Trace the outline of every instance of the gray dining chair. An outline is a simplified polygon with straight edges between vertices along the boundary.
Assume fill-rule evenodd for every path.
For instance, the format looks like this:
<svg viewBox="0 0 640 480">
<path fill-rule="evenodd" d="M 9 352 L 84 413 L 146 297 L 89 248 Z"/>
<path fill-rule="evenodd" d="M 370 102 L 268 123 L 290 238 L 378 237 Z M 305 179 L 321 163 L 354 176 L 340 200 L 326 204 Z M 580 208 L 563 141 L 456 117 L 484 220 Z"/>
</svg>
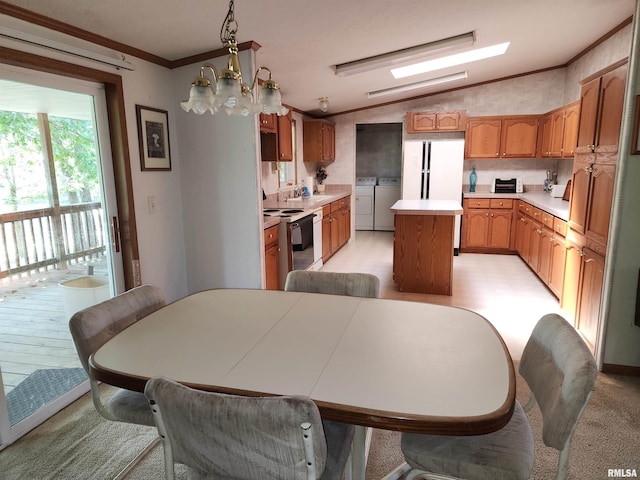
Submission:
<svg viewBox="0 0 640 480">
<path fill-rule="evenodd" d="M 354 430 L 351 426 L 332 422 L 328 428 L 324 425 L 317 407 L 309 397 L 294 396 L 249 397 L 202 391 L 190 388 L 163 377 L 155 377 L 147 382 L 145 389 L 164 448 L 166 480 L 174 480 L 174 463 L 185 464 L 189 480 L 221 479 L 252 480 L 276 479 L 283 480 L 341 480 L 346 469 L 347 479 L 350 471 L 350 451 Z"/>
<path fill-rule="evenodd" d="M 556 314 L 547 314 L 538 321 L 524 349 L 518 370 L 532 391 L 530 398 L 524 409 L 517 401 L 511 421 L 500 430 L 485 435 L 467 436 L 445 436 L 402 433 L 401 448 L 406 461 L 411 468 L 405 479 L 424 478 L 452 478 L 472 480 L 505 480 L 509 479 L 528 480 L 532 472 L 534 461 L 534 445 L 530 424 L 525 412 L 538 404 L 543 416 L 542 436 L 544 444 L 560 451 L 556 480 L 566 479 L 568 473 L 570 445 L 574 430 L 593 391 L 597 372 L 596 363 L 590 351 L 576 330 L 563 318 Z"/>
<path fill-rule="evenodd" d="M 92 377 L 88 362 L 90 356 L 110 339 L 142 318 L 166 305 L 161 289 L 151 285 L 142 285 L 105 301 L 82 310 L 74 314 L 69 321 L 69 327 L 81 363 L 89 378 L 92 398 L 95 408 L 101 415 L 109 420 L 148 426 L 156 426 L 146 398 L 143 393 L 120 388 L 109 398 L 103 402 L 97 380 Z M 156 439 L 114 478 L 123 478 L 133 466 L 143 458 L 160 440 Z"/>
<path fill-rule="evenodd" d="M 287 274 L 284 290 L 287 291 L 319 293 L 374 298 L 379 298 L 380 283 L 379 279 L 375 275 L 364 273 L 352 273 L 294 270 Z"/>
</svg>

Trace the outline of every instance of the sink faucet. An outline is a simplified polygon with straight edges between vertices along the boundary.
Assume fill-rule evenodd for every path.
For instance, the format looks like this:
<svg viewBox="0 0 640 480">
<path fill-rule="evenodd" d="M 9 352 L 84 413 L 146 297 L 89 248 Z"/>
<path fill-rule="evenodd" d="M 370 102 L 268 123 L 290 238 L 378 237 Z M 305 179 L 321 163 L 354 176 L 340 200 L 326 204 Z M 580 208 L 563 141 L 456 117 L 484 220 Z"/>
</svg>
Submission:
<svg viewBox="0 0 640 480">
<path fill-rule="evenodd" d="M 301 189 L 299 185 L 295 185 L 294 188 L 293 193 L 293 197 L 296 198 L 300 196 L 301 194 Z"/>
</svg>

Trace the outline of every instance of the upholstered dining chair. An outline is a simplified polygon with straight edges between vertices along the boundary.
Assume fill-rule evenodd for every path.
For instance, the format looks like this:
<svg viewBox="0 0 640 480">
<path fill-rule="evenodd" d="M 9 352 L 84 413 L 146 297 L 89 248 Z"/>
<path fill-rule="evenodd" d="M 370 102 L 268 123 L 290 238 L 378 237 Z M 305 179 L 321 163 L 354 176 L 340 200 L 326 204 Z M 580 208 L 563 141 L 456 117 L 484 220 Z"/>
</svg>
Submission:
<svg viewBox="0 0 640 480">
<path fill-rule="evenodd" d="M 70 331 L 82 365 L 89 378 L 93 403 L 99 414 L 110 420 L 148 426 L 156 426 L 147 400 L 143 393 L 120 389 L 103 403 L 98 382 L 92 377 L 88 362 L 90 356 L 110 339 L 123 330 L 149 314 L 166 305 L 161 289 L 151 285 L 142 285 L 103 302 L 89 307 L 74 314 L 69 321 Z M 159 437 L 137 456 L 133 460 L 130 464 L 114 478 L 120 479 L 159 442 Z"/>
<path fill-rule="evenodd" d="M 349 458 L 354 429 L 350 426 L 332 422 L 330 428 L 324 427 L 317 406 L 308 397 L 296 396 L 248 397 L 195 390 L 163 377 L 155 377 L 147 382 L 145 389 L 164 448 L 166 480 L 174 480 L 174 462 L 186 465 L 189 480 L 221 479 L 250 480 L 277 479 L 282 480 L 341 480 L 345 471 L 349 472 Z"/>
<path fill-rule="evenodd" d="M 350 272 L 349 273 L 335 272 L 294 270 L 287 274 L 284 290 L 289 291 L 317 293 L 362 297 L 379 298 L 380 282 L 377 276 L 371 274 Z"/>
<path fill-rule="evenodd" d="M 533 438 L 529 421 L 524 411 L 538 404 L 543 418 L 542 436 L 544 444 L 560 451 L 556 480 L 566 479 L 568 473 L 570 445 L 574 430 L 593 391 L 597 372 L 596 363 L 590 351 L 574 328 L 561 315 L 547 314 L 538 321 L 524 349 L 518 370 L 531 389 L 531 397 L 524 409 L 517 401 L 511 421 L 499 431 L 484 435 L 462 437 L 413 434 L 403 433 L 401 440 L 401 448 L 406 461 L 411 468 L 405 479 L 410 480 L 415 478 L 436 479 L 452 478 L 472 480 L 505 480 L 509 479 L 528 480 L 532 472 L 534 461 Z"/>
</svg>

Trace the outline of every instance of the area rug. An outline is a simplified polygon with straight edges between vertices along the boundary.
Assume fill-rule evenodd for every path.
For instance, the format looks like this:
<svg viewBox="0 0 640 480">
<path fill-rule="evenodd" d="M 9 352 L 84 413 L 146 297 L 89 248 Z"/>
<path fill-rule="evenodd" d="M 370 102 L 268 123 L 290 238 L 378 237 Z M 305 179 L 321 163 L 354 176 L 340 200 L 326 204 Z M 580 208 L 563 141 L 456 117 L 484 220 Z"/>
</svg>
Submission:
<svg viewBox="0 0 640 480">
<path fill-rule="evenodd" d="M 86 380 L 87 376 L 83 368 L 60 368 L 56 369 L 40 369 L 35 371 L 8 393 L 6 397 L 9 415 L 10 423 L 14 425 L 75 387 Z"/>
<path fill-rule="evenodd" d="M 145 427 L 106 420 L 98 414 L 94 407 L 89 393 L 85 395 L 69 406 L 7 448 L 0 452 L 0 477 L 4 480 L 100 480 L 113 478 L 141 451 L 157 437 L 156 427 Z M 116 390 L 112 387 L 103 387 L 103 394 L 109 396 Z M 162 474 L 154 478 L 164 478 Z M 137 478 L 131 474 L 128 478 Z"/>
</svg>

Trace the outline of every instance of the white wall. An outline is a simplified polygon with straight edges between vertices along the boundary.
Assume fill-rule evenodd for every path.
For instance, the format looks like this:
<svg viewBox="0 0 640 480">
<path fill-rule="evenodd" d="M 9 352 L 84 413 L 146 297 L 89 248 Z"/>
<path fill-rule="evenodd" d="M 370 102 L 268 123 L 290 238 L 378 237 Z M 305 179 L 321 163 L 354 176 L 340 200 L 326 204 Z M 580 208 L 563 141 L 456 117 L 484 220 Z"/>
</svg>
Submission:
<svg viewBox="0 0 640 480">
<path fill-rule="evenodd" d="M 180 154 L 180 138 L 176 122 L 178 110 L 172 94 L 174 87 L 171 72 L 165 68 L 140 60 L 135 60 L 136 70 L 132 72 L 122 71 L 128 137 L 131 160 L 131 170 L 138 237 L 142 282 L 157 285 L 163 290 L 168 301 L 173 301 L 187 294 L 187 280 L 185 264 L 185 247 L 182 220 L 183 205 L 180 179 L 183 164 Z M 168 111 L 172 171 L 141 171 L 138 143 L 137 122 L 135 108 L 136 104 Z M 149 195 L 155 197 L 156 213 L 149 213 L 148 200 Z"/>
<path fill-rule="evenodd" d="M 184 241 L 186 254 L 187 288 L 189 293 L 214 288 L 233 287 L 260 288 L 262 284 L 263 248 L 261 200 L 259 196 L 258 135 L 257 116 L 231 117 L 222 112 L 212 116 L 208 112 L 202 116 L 176 109 L 176 129 L 180 139 L 181 185 L 183 208 L 181 214 L 184 227 Z M 180 68 L 173 71 L 174 93 L 169 96 L 171 103 L 177 106 L 181 100 L 185 100 L 192 80 L 197 75 L 200 64 Z M 254 71 L 253 51 L 246 51 L 239 54 L 242 69 L 246 76 Z M 224 68 L 226 57 L 211 60 L 218 69 Z"/>
</svg>

